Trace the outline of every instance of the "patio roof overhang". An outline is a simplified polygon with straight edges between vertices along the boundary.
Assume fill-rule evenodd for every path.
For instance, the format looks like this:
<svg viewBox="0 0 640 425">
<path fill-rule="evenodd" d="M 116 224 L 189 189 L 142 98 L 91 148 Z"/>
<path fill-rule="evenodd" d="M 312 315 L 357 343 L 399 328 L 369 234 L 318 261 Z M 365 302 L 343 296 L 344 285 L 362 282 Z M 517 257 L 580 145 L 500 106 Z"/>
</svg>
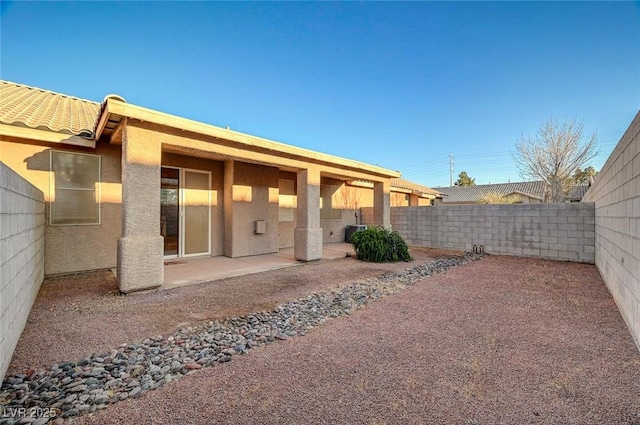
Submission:
<svg viewBox="0 0 640 425">
<path fill-rule="evenodd" d="M 293 171 L 305 169 L 311 166 L 322 166 L 323 175 L 343 179 L 364 179 L 372 181 L 383 181 L 401 176 L 399 172 L 360 162 L 289 145 L 168 114 L 126 103 L 109 97 L 104 104 L 96 127 L 95 136 L 96 140 L 105 140 L 110 143 L 119 144 L 122 140 L 122 130 L 128 120 L 135 120 L 158 128 L 163 134 L 163 149 L 175 152 L 190 152 L 195 156 L 215 156 L 221 159 L 232 159 L 275 166 L 283 170 Z"/>
</svg>

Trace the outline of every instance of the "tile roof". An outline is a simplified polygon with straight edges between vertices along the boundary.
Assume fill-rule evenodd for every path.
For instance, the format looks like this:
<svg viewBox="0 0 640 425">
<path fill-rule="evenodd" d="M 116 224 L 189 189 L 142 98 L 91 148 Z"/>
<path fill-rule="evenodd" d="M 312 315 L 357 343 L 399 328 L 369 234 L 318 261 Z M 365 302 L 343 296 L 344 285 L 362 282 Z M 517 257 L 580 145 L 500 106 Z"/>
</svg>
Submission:
<svg viewBox="0 0 640 425">
<path fill-rule="evenodd" d="M 420 192 L 424 194 L 427 194 L 436 196 L 440 194 L 439 192 L 431 188 L 414 183 L 400 178 L 395 178 L 391 180 L 391 186 L 393 187 Z"/>
<path fill-rule="evenodd" d="M 95 127 L 100 113 L 101 103 L 90 101 L 12 82 L 0 80 L 0 122 L 4 124 L 20 126 L 29 128 L 45 130 L 89 138 L 93 138 Z"/>
<path fill-rule="evenodd" d="M 533 181 L 529 182 L 520 182 L 496 184 L 481 185 L 461 187 L 447 187 L 435 188 L 444 195 L 443 204 L 452 203 L 477 203 L 485 195 L 489 193 L 497 193 L 505 196 L 514 193 L 521 193 L 541 200 L 545 200 L 545 184 L 541 181 Z M 585 184 L 575 185 L 567 196 L 567 200 L 581 200 L 589 186 Z"/>
<path fill-rule="evenodd" d="M 569 200 L 573 201 L 578 200 L 582 200 L 582 199 L 586 193 L 590 186 L 586 183 L 582 183 L 575 186 L 571 189 L 568 196 Z"/>
</svg>

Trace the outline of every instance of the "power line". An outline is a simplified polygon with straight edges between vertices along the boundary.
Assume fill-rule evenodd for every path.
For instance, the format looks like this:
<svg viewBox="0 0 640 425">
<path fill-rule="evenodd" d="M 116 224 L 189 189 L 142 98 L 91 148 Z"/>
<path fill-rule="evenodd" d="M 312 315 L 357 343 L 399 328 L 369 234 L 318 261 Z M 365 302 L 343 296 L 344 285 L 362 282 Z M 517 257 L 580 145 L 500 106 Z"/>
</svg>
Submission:
<svg viewBox="0 0 640 425">
<path fill-rule="evenodd" d="M 454 156 L 458 159 L 467 159 L 464 163 L 470 166 L 477 165 L 481 166 L 485 165 L 500 164 L 505 162 L 499 159 L 513 156 L 513 153 L 509 151 L 494 151 L 475 154 L 473 153 L 465 153 Z M 418 160 L 411 162 L 406 162 L 401 165 L 400 170 L 406 172 L 418 169 L 434 169 L 440 167 L 431 160 Z M 600 154 L 596 158 L 604 155 L 608 155 L 609 148 L 613 149 L 617 145 L 618 141 L 610 140 L 599 142 L 599 147 L 602 148 Z M 430 155 L 431 158 L 448 156 L 450 158 L 453 154 L 450 153 L 446 155 Z M 443 168 L 446 165 L 442 164 Z M 486 160 L 482 158 L 488 158 Z"/>
<path fill-rule="evenodd" d="M 504 174 L 505 180 L 518 181 L 512 177 L 519 173 L 515 162 L 507 159 L 514 156 L 513 150 L 475 151 L 465 151 L 459 154 L 439 152 L 437 153 L 429 152 L 428 159 L 417 159 L 409 162 L 404 161 L 398 168 L 406 178 L 432 186 L 443 186 L 447 183 L 442 184 L 448 170 L 449 176 L 449 185 L 453 186 L 454 158 L 458 160 L 458 167 L 476 177 L 488 176 L 493 181 L 496 175 Z M 598 141 L 600 152 L 589 164 L 597 168 L 603 164 L 619 142 L 616 138 Z M 448 158 L 448 165 L 445 159 Z"/>
<path fill-rule="evenodd" d="M 450 177 L 450 187 L 454 186 L 453 185 L 453 178 L 454 162 L 454 158 L 453 154 L 450 153 L 449 155 L 449 159 Z"/>
</svg>

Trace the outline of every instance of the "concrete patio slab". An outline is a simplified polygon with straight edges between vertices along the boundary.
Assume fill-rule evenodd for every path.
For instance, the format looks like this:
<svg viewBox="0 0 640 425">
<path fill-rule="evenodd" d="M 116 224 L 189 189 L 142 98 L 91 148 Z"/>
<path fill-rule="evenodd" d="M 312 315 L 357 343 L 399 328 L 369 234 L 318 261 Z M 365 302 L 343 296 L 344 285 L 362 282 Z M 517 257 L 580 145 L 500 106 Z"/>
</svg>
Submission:
<svg viewBox="0 0 640 425">
<path fill-rule="evenodd" d="M 201 258 L 184 258 L 165 261 L 164 284 L 157 290 L 166 290 L 183 286 L 207 282 L 287 267 L 305 264 L 295 259 L 292 247 L 281 250 L 277 253 L 236 258 L 231 258 L 222 256 Z M 347 243 L 324 244 L 322 260 L 342 258 L 348 253 L 354 254 L 352 245 Z"/>
</svg>

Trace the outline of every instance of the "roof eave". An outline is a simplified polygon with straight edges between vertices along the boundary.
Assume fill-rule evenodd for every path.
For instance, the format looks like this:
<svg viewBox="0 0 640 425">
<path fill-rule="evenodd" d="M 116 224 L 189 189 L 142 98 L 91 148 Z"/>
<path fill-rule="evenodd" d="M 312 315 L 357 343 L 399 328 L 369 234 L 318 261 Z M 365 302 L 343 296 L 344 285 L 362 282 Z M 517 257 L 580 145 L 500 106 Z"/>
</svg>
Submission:
<svg viewBox="0 0 640 425">
<path fill-rule="evenodd" d="M 532 194 L 523 192 L 516 190 L 504 195 L 506 196 L 510 196 L 514 194 L 522 195 L 525 196 L 542 201 L 544 199 L 540 197 Z"/>
<path fill-rule="evenodd" d="M 68 134 L 44 130 L 18 126 L 0 123 L 0 135 L 7 137 L 12 137 L 20 139 L 24 139 L 35 140 L 43 142 L 64 144 L 95 149 L 96 143 L 95 139 L 87 139 L 79 136 Z"/>
<path fill-rule="evenodd" d="M 396 178 L 400 176 L 400 172 L 394 171 L 360 162 L 289 145 L 226 129 L 130 104 L 110 98 L 107 99 L 103 108 L 96 127 L 95 136 L 96 140 L 100 139 L 103 133 L 111 115 L 139 120 L 215 138 L 227 140 L 241 145 L 248 150 L 268 150 L 276 153 L 292 155 L 313 163 L 323 163 L 341 167 L 360 170 L 366 173 L 385 178 Z"/>
</svg>

